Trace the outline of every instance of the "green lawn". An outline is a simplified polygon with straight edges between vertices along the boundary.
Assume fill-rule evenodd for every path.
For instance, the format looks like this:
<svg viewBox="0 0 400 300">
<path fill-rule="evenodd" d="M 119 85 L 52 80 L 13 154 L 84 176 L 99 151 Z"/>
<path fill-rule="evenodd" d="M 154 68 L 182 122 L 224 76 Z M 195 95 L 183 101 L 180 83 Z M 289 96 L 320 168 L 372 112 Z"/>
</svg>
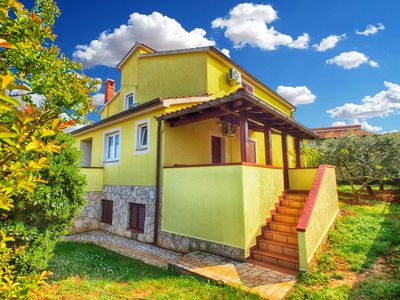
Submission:
<svg viewBox="0 0 400 300">
<path fill-rule="evenodd" d="M 380 201 L 370 201 L 366 200 L 357 205 L 340 202 L 340 206 L 342 213 L 337 222 L 334 230 L 330 232 L 328 240 L 328 247 L 320 256 L 318 266 L 312 272 L 300 274 L 300 280 L 288 297 L 288 299 L 333 299 L 400 299 L 400 205 L 396 203 L 388 203 Z M 372 272 L 371 269 L 379 256 L 385 262 L 384 266 L 390 266 L 383 272 Z"/>
<path fill-rule="evenodd" d="M 181 275 L 171 271 L 148 265 L 138 260 L 131 259 L 92 244 L 85 244 L 74 242 L 62 242 L 57 245 L 55 255 L 51 261 L 49 269 L 53 274 L 48 285 L 43 288 L 37 299 L 260 299 L 259 297 L 231 287 L 218 285 L 186 275 Z"/>
</svg>

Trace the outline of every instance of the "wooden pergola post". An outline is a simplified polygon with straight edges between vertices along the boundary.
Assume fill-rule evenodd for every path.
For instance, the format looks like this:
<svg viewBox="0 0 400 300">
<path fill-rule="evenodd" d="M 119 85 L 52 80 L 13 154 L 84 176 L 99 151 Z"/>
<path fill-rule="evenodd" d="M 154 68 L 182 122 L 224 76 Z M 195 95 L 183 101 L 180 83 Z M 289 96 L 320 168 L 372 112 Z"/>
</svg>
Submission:
<svg viewBox="0 0 400 300">
<path fill-rule="evenodd" d="M 289 175 L 288 170 L 289 166 L 288 161 L 288 156 L 287 137 L 287 133 L 282 131 L 281 134 L 282 147 L 283 163 L 283 170 L 284 184 L 284 188 L 285 190 L 289 189 Z"/>
<path fill-rule="evenodd" d="M 264 135 L 265 153 L 265 164 L 267 165 L 271 165 L 273 164 L 272 143 L 271 128 L 267 126 L 264 126 Z"/>
<path fill-rule="evenodd" d="M 240 144 L 241 158 L 241 162 L 247 162 L 248 160 L 247 141 L 248 143 L 248 119 L 247 112 L 245 111 L 241 111 L 239 115 L 240 138 Z"/>
<path fill-rule="evenodd" d="M 301 168 L 301 148 L 300 150 L 301 139 L 297 137 L 295 139 L 295 148 L 296 164 L 296 168 Z"/>
</svg>

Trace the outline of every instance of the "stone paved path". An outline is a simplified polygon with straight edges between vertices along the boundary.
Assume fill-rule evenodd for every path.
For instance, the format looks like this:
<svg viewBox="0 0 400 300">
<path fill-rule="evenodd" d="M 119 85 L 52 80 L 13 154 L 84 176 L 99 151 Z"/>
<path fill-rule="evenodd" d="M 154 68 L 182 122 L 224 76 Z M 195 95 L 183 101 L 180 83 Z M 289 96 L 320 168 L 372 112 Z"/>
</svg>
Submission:
<svg viewBox="0 0 400 300">
<path fill-rule="evenodd" d="M 144 261 L 146 263 L 164 268 L 171 266 L 181 272 L 194 274 L 198 276 L 240 288 L 259 295 L 265 298 L 273 300 L 283 299 L 296 282 L 296 277 L 273 270 L 264 268 L 248 263 L 240 262 L 203 252 L 197 251 L 184 255 L 179 253 L 159 248 L 155 246 L 118 236 L 102 231 L 93 231 L 63 237 L 68 241 L 91 242 L 98 245 L 126 256 Z"/>
<path fill-rule="evenodd" d="M 71 241 L 86 242 L 90 242 L 118 253 L 132 258 L 141 260 L 146 263 L 152 265 L 164 268 L 167 268 L 170 264 L 174 264 L 183 254 L 159 248 L 155 246 L 119 236 L 103 231 L 91 231 L 88 232 L 65 236 L 63 240 Z"/>
<path fill-rule="evenodd" d="M 278 271 L 264 268 L 248 263 L 240 262 L 228 259 L 212 254 L 196 251 L 183 256 L 176 263 L 175 267 L 184 271 L 197 274 L 203 277 L 211 278 L 216 281 L 222 282 L 228 285 L 238 287 L 261 296 L 272 300 L 284 298 L 288 291 L 292 288 L 296 281 L 296 276 L 285 274 Z"/>
</svg>

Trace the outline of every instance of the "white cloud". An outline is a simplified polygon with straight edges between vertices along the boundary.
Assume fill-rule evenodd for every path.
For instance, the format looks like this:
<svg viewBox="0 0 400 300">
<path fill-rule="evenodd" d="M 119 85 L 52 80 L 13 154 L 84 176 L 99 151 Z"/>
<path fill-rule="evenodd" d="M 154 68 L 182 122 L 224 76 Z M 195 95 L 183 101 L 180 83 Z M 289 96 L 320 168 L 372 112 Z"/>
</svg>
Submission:
<svg viewBox="0 0 400 300">
<path fill-rule="evenodd" d="M 333 123 L 332 124 L 333 127 L 343 126 L 350 125 L 361 125 L 361 128 L 368 131 L 373 132 L 377 132 L 382 131 L 382 127 L 378 126 L 371 125 L 366 121 L 365 120 L 360 122 L 358 119 L 356 119 L 351 122 L 338 121 Z"/>
<path fill-rule="evenodd" d="M 206 31 L 201 28 L 196 28 L 191 31 L 187 31 L 176 20 L 163 15 L 157 12 L 153 12 L 152 14 L 148 15 L 137 13 L 131 14 L 127 24 L 124 24 L 110 32 L 102 32 L 97 40 L 93 40 L 87 45 L 77 45 L 73 57 L 83 63 L 85 67 L 91 67 L 95 65 L 102 65 L 114 67 L 136 42 L 141 42 L 157 50 L 171 50 L 204 46 L 215 45 L 215 42 L 206 38 Z"/>
<path fill-rule="evenodd" d="M 381 31 L 385 29 L 385 28 L 384 24 L 380 23 L 378 23 L 377 26 L 375 26 L 371 24 L 368 25 L 364 31 L 360 31 L 356 30 L 356 34 L 361 35 L 367 36 L 376 34 L 379 31 Z"/>
<path fill-rule="evenodd" d="M 93 103 L 96 105 L 104 105 L 104 97 L 105 97 L 104 93 L 98 93 L 94 95 L 93 96 Z"/>
<path fill-rule="evenodd" d="M 308 104 L 313 103 L 316 98 L 316 96 L 305 86 L 296 86 L 298 87 L 284 86 L 280 85 L 277 89 L 277 93 L 279 94 L 288 101 L 294 105 L 304 104 Z"/>
<path fill-rule="evenodd" d="M 22 96 L 29 93 L 28 91 L 24 90 L 17 89 L 13 89 L 13 90 L 7 92 L 8 94 L 9 95 L 15 98 L 22 103 L 24 102 L 21 100 Z M 38 94 L 34 93 L 36 94 L 32 94 L 28 95 L 34 105 L 40 106 L 46 98 L 42 95 Z"/>
<path fill-rule="evenodd" d="M 385 81 L 384 84 L 387 90 L 383 90 L 372 96 L 367 96 L 362 99 L 360 104 L 351 103 L 347 103 L 341 106 L 326 111 L 334 118 L 355 120 L 358 119 L 365 119 L 377 117 L 383 117 L 388 115 L 392 113 L 400 111 L 400 85 L 393 83 Z"/>
<path fill-rule="evenodd" d="M 367 63 L 372 67 L 374 68 L 378 68 L 379 67 L 379 63 L 375 61 L 371 60 Z"/>
<path fill-rule="evenodd" d="M 342 121 L 335 121 L 337 122 L 333 122 L 331 126 L 334 127 L 344 126 L 348 125 L 346 122 Z"/>
<path fill-rule="evenodd" d="M 225 55 L 229 57 L 230 57 L 230 50 L 229 50 L 225 48 L 224 48 L 220 50 L 222 51 L 221 52 Z"/>
<path fill-rule="evenodd" d="M 367 63 L 372 67 L 378 67 L 379 65 L 378 63 L 374 61 L 369 59 L 369 57 L 364 54 L 360 52 L 355 51 L 352 51 L 348 52 L 344 52 L 333 58 L 327 60 L 326 63 L 330 64 L 334 64 L 345 69 L 351 69 L 356 68 L 363 64 Z"/>
<path fill-rule="evenodd" d="M 327 37 L 322 39 L 319 44 L 314 44 L 313 47 L 314 48 L 319 52 L 323 52 L 329 49 L 336 47 L 337 43 L 346 38 L 346 34 L 341 34 L 343 35 L 330 35 Z"/>
<path fill-rule="evenodd" d="M 309 37 L 307 33 L 304 33 L 295 40 L 289 35 L 278 32 L 273 26 L 268 27 L 269 24 L 278 19 L 277 11 L 270 5 L 247 3 L 241 3 L 231 9 L 228 17 L 224 18 L 219 17 L 212 21 L 212 28 L 220 28 L 225 30 L 224 36 L 233 42 L 235 48 L 241 48 L 248 44 L 253 47 L 258 47 L 264 50 L 274 50 L 280 46 L 286 46 L 292 48 L 304 49 L 308 47 Z"/>
<path fill-rule="evenodd" d="M 368 121 L 363 121 L 359 124 L 361 124 L 362 129 L 372 132 L 377 132 L 382 131 L 382 127 L 378 126 L 374 126 L 369 124 L 369 123 L 366 122 Z"/>
</svg>

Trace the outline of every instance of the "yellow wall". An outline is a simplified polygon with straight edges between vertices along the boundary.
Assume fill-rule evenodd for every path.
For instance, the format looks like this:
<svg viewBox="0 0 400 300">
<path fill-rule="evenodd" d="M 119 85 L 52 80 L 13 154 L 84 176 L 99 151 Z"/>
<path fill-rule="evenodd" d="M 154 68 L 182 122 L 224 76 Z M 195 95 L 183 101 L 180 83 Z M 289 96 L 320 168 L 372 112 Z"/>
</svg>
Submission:
<svg viewBox="0 0 400 300">
<path fill-rule="evenodd" d="M 217 166 L 170 168 L 164 169 L 162 230 L 173 233 L 244 249 L 245 256 L 250 255 L 250 248 L 256 244 L 256 236 L 261 234 L 261 228 L 265 223 L 265 219 L 270 216 L 270 212 L 283 190 L 282 170 L 251 166 L 231 165 L 229 166 Z"/>
<path fill-rule="evenodd" d="M 335 168 L 330 167 L 326 167 L 325 172 L 320 184 L 320 187 L 315 204 L 311 213 L 308 225 L 305 232 L 298 232 L 300 269 L 308 270 L 313 257 L 336 218 L 339 212 L 337 191 L 336 186 L 336 181 Z M 317 172 L 321 172 L 322 165 Z"/>
<path fill-rule="evenodd" d="M 317 172 L 318 168 L 304 168 L 302 169 L 289 169 L 289 183 L 290 189 L 295 190 L 310 190 L 311 188 Z"/>
<path fill-rule="evenodd" d="M 230 85 L 227 81 L 227 75 L 229 71 L 233 66 L 227 62 L 210 54 L 207 57 L 207 90 L 209 94 L 213 94 L 217 98 L 222 97 L 233 92 L 242 86 L 238 84 L 234 86 Z M 292 115 L 292 108 L 282 101 L 275 96 L 264 88 L 260 86 L 254 81 L 242 73 L 242 79 L 254 86 L 254 95 L 268 103 L 272 105 L 284 113 L 290 116 Z"/>
<path fill-rule="evenodd" d="M 207 90 L 206 85 L 206 53 L 188 53 L 188 54 L 152 56 L 139 58 L 138 68 L 138 98 L 140 102 L 145 102 L 157 98 L 187 96 L 194 96 L 206 94 Z"/>
<path fill-rule="evenodd" d="M 85 175 L 86 177 L 87 184 L 84 191 L 89 192 L 102 191 L 103 183 L 103 169 L 99 168 L 81 168 L 81 173 Z"/>
<path fill-rule="evenodd" d="M 162 230 L 173 233 L 219 243 L 244 249 L 244 224 L 242 191 L 242 166 L 238 165 L 232 166 L 198 167 L 178 168 L 170 168 L 164 169 L 163 199 L 162 210 L 163 214 L 162 223 Z"/>
<path fill-rule="evenodd" d="M 211 119 L 176 127 L 171 127 L 167 124 L 164 128 L 165 133 L 164 142 L 164 165 L 170 166 L 176 164 L 204 164 L 211 163 L 211 136 L 217 136 L 222 137 L 222 129 L 217 119 Z M 223 147 L 225 150 L 225 159 L 223 162 L 240 162 L 240 140 L 238 135 L 234 137 L 223 137 Z M 257 164 L 265 164 L 264 133 L 249 131 L 249 138 L 256 141 L 257 149 Z M 273 162 L 273 166 L 283 166 L 281 139 L 279 134 L 272 134 Z M 288 149 L 294 152 L 294 146 L 293 137 L 288 136 Z M 292 161 L 291 166 L 295 165 Z"/>
<path fill-rule="evenodd" d="M 243 166 L 243 201 L 244 213 L 245 235 L 245 241 L 244 248 L 246 257 L 250 256 L 250 248 L 256 244 L 256 237 L 261 234 L 261 227 L 265 225 L 266 218 L 270 216 L 270 210 L 274 208 L 274 204 L 278 201 L 278 196 L 281 195 L 284 189 L 283 182 L 283 171 L 279 169 L 274 169 L 249 166 Z"/>
<path fill-rule="evenodd" d="M 154 117 L 154 113 L 137 116 L 136 118 L 102 128 L 92 132 L 85 133 L 76 137 L 77 141 L 76 145 L 79 147 L 81 140 L 92 139 L 92 166 L 97 167 L 104 166 L 104 184 L 115 185 L 155 185 L 156 159 L 156 145 L 157 123 Z M 119 163 L 115 164 L 103 164 L 103 136 L 105 132 L 115 128 L 121 128 L 120 146 L 121 150 Z M 149 152 L 144 154 L 134 154 L 135 128 L 135 123 L 144 119 L 150 119 L 150 143 Z"/>
</svg>

